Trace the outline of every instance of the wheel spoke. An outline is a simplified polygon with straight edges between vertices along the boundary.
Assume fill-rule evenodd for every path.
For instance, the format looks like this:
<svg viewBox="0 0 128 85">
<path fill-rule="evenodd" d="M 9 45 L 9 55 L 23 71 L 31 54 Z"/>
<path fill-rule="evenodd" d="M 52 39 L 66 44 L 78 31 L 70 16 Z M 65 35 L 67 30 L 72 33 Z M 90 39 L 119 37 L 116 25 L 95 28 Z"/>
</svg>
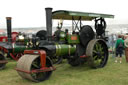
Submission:
<svg viewBox="0 0 128 85">
<path fill-rule="evenodd" d="M 106 57 L 102 56 L 101 55 L 101 59 L 104 59 Z"/>
<path fill-rule="evenodd" d="M 99 51 L 102 52 L 103 50 L 103 48 L 100 43 L 99 47 Z"/>
<path fill-rule="evenodd" d="M 38 63 L 32 63 L 32 66 L 35 68 L 39 68 L 41 67 L 36 64 Z"/>
<path fill-rule="evenodd" d="M 93 57 L 93 60 L 95 60 L 99 57 L 97 55 Z"/>
<path fill-rule="evenodd" d="M 93 50 L 93 53 L 97 54 L 97 51 L 95 50 Z"/>
<path fill-rule="evenodd" d="M 32 77 L 36 79 L 36 73 L 32 73 L 32 75 L 31 73 Z"/>
<path fill-rule="evenodd" d="M 104 55 L 104 52 L 102 50 L 101 55 Z"/>
<path fill-rule="evenodd" d="M 98 48 L 98 44 L 96 44 L 96 51 L 100 50 Z"/>
</svg>

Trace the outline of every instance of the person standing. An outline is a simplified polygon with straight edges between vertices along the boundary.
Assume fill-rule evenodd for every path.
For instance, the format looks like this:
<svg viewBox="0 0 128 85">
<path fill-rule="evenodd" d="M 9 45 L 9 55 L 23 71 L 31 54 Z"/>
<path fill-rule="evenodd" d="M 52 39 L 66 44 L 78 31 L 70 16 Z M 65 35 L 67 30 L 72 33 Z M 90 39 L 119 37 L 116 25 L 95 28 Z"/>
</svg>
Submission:
<svg viewBox="0 0 128 85">
<path fill-rule="evenodd" d="M 122 63 L 122 56 L 124 48 L 124 40 L 123 40 L 121 35 L 118 35 L 118 40 L 117 38 L 115 46 L 116 54 L 116 58 L 115 62 L 117 62 L 118 58 L 118 54 L 120 58 L 120 63 Z"/>
<path fill-rule="evenodd" d="M 61 28 L 58 26 L 57 25 L 57 30 L 55 31 L 53 36 L 54 36 L 56 41 L 59 41 L 60 39 Z"/>
<path fill-rule="evenodd" d="M 124 39 L 125 50 L 125 54 L 126 62 L 128 62 L 128 35 L 127 33 L 124 37 L 125 41 Z"/>
</svg>

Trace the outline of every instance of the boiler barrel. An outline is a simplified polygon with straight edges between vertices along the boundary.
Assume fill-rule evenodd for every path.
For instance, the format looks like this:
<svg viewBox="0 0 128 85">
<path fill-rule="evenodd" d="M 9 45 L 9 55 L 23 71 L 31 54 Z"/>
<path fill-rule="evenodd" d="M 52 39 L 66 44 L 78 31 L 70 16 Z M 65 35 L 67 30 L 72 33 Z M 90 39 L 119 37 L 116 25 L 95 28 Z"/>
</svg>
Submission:
<svg viewBox="0 0 128 85">
<path fill-rule="evenodd" d="M 47 45 L 49 44 L 45 45 L 41 44 L 39 45 L 39 49 L 45 50 L 46 51 L 48 56 L 63 56 L 68 55 L 66 56 L 75 54 L 76 50 L 76 45 L 60 44 L 58 43 L 55 44 L 51 44 Z"/>
<path fill-rule="evenodd" d="M 76 50 L 76 45 L 69 45 L 63 44 L 59 45 L 60 44 L 56 45 L 56 54 L 55 55 L 57 56 L 70 55 L 74 54 Z"/>
<path fill-rule="evenodd" d="M 13 49 L 13 53 L 23 53 L 25 51 L 23 50 L 27 50 L 31 49 L 31 48 L 24 45 L 18 45 L 14 44 L 12 45 Z"/>
</svg>

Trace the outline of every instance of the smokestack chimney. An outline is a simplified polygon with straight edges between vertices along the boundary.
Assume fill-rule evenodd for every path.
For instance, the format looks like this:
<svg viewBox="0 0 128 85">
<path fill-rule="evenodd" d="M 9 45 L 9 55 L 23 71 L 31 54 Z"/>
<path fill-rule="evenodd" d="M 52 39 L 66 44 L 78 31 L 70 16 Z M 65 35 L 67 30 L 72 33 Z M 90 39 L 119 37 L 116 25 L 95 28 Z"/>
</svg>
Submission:
<svg viewBox="0 0 128 85">
<path fill-rule="evenodd" d="M 12 42 L 11 29 L 11 17 L 6 17 L 7 27 L 7 32 L 8 42 L 11 43 Z"/>
<path fill-rule="evenodd" d="M 45 8 L 46 12 L 46 23 L 47 35 L 49 42 L 51 40 L 52 32 L 52 8 Z"/>
</svg>

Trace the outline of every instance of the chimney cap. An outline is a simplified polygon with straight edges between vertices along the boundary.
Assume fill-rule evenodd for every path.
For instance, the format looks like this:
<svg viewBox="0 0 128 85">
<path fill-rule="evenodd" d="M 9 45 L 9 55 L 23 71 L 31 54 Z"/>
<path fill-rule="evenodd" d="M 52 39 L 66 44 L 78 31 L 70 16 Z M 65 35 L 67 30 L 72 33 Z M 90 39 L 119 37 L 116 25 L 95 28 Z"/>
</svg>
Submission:
<svg viewBox="0 0 128 85">
<path fill-rule="evenodd" d="M 51 9 L 52 10 L 54 8 L 50 7 L 46 7 L 45 10 L 47 9 Z"/>
<path fill-rule="evenodd" d="M 11 20 L 13 18 L 9 17 L 6 17 L 7 20 Z"/>
</svg>

